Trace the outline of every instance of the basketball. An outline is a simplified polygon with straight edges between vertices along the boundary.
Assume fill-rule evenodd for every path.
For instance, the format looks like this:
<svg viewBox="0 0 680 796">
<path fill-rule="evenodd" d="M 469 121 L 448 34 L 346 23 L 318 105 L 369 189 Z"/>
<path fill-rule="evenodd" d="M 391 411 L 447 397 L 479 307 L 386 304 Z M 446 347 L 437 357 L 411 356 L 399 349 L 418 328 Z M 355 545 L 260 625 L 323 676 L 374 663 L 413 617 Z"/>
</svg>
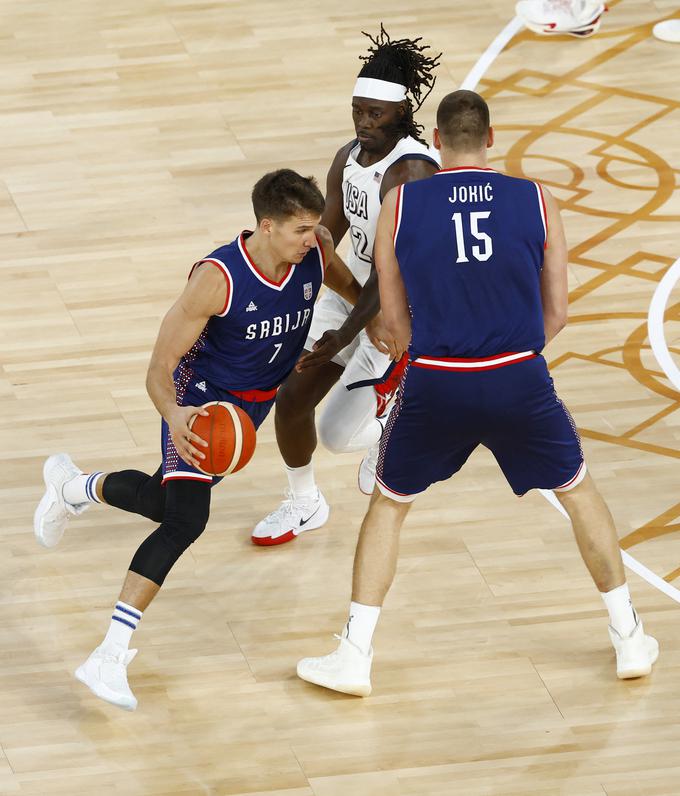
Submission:
<svg viewBox="0 0 680 796">
<path fill-rule="evenodd" d="M 206 457 L 198 469 L 209 475 L 223 476 L 240 470 L 251 460 L 256 444 L 256 432 L 250 417 L 242 409 L 227 402 L 212 402 L 204 405 L 203 409 L 209 412 L 207 416 L 195 415 L 190 424 L 191 430 L 208 443 L 207 448 L 199 447 Z"/>
</svg>

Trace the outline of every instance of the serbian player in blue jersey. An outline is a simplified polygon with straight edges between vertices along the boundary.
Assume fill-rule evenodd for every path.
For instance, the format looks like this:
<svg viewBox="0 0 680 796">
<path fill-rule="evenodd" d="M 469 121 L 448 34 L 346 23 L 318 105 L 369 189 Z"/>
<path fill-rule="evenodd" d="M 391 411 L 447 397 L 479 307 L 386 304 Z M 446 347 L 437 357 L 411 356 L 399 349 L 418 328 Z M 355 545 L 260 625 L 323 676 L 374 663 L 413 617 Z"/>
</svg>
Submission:
<svg viewBox="0 0 680 796">
<path fill-rule="evenodd" d="M 408 349 L 410 362 L 381 444 L 376 487 L 358 539 L 349 619 L 338 650 L 327 657 L 302 659 L 297 666 L 300 678 L 342 692 L 367 695 L 371 689 L 372 635 L 396 568 L 400 529 L 413 500 L 433 483 L 451 478 L 479 444 L 491 450 L 514 493 L 521 495 L 534 488 L 551 489 L 569 515 L 581 555 L 609 611 L 609 635 L 616 653 L 618 678 L 633 678 L 648 674 L 658 655 L 658 642 L 646 634 L 632 606 L 612 517 L 586 468 L 574 421 L 556 394 L 541 349 L 562 329 L 567 319 L 567 250 L 559 210 L 548 190 L 534 182 L 507 176 L 487 167 L 487 150 L 494 142 L 487 104 L 477 93 L 461 90 L 446 96 L 439 106 L 434 141 L 441 151 L 443 170 L 432 177 L 391 190 L 383 203 L 375 241 L 382 311 L 392 339 L 387 342 L 395 359 Z"/>
<path fill-rule="evenodd" d="M 205 442 L 190 430 L 190 420 L 210 401 L 230 402 L 242 408 L 258 428 L 272 407 L 277 389 L 298 360 L 308 334 L 314 303 L 323 281 L 352 304 L 358 297 L 361 288 L 343 263 L 332 261 L 334 249 L 330 233 L 318 225 L 325 202 L 314 180 L 285 169 L 265 175 L 253 188 L 252 199 L 257 225 L 255 232 L 244 232 L 227 246 L 222 246 L 194 265 L 183 293 L 163 319 L 147 373 L 147 390 L 162 419 L 162 464 L 153 476 L 135 470 L 83 474 L 65 453 L 49 457 L 43 469 L 46 491 L 34 515 L 34 532 L 40 544 L 53 548 L 61 539 L 69 516 L 82 513 L 92 502 L 105 503 L 153 520 L 161 525 L 140 545 L 132 560 L 105 639 L 76 671 L 76 676 L 100 698 L 131 711 L 138 704 L 128 685 L 126 667 L 137 652 L 129 649 L 131 635 L 177 559 L 204 531 L 209 517 L 211 486 L 222 480 L 199 471 Z"/>
</svg>

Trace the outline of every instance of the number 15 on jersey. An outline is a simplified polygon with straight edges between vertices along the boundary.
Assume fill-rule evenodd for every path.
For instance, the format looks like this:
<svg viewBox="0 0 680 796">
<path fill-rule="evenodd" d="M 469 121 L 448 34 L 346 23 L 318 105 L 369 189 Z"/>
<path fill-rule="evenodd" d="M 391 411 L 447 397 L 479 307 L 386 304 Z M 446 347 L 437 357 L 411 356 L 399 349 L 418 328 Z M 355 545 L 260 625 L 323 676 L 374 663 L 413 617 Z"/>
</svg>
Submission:
<svg viewBox="0 0 680 796">
<path fill-rule="evenodd" d="M 479 222 L 489 218 L 491 211 L 476 211 L 468 213 L 457 212 L 453 214 L 452 219 L 455 229 L 457 256 L 456 263 L 464 263 L 469 262 L 465 238 L 466 227 L 469 227 L 469 234 L 483 245 L 475 244 L 471 246 L 472 257 L 478 261 L 485 262 L 492 256 L 493 246 L 491 237 L 479 229 Z"/>
</svg>

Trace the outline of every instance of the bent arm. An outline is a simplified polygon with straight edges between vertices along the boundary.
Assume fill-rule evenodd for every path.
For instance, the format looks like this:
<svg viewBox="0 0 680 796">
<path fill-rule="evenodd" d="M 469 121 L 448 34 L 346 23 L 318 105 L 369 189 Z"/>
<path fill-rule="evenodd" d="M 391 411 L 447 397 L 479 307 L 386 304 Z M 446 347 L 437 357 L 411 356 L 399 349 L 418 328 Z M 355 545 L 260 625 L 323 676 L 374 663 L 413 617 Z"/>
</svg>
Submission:
<svg viewBox="0 0 680 796">
<path fill-rule="evenodd" d="M 323 252 L 325 265 L 324 284 L 351 304 L 355 304 L 361 292 L 361 287 L 347 266 L 335 251 L 333 239 L 329 230 L 322 226 L 317 226 L 316 235 Z"/>
<path fill-rule="evenodd" d="M 396 255 L 394 244 L 394 218 L 399 189 L 393 189 L 386 196 L 382 206 L 377 226 L 374 253 L 375 264 L 379 282 L 380 303 L 385 325 L 390 337 L 386 342 L 393 359 L 399 359 L 410 343 L 411 333 L 411 320 L 407 295 Z"/>
<path fill-rule="evenodd" d="M 173 374 L 181 358 L 195 343 L 211 316 L 220 312 L 225 305 L 227 296 L 227 284 L 223 273 L 216 267 L 206 263 L 198 267 L 192 275 L 180 297 L 163 318 L 150 360 L 146 380 L 147 392 L 161 416 L 169 422 L 177 403 Z"/>
<path fill-rule="evenodd" d="M 568 251 L 561 216 L 556 200 L 546 188 L 542 187 L 546 210 L 547 237 L 540 283 L 544 322 L 545 341 L 546 345 L 566 325 L 568 316 Z"/>
</svg>

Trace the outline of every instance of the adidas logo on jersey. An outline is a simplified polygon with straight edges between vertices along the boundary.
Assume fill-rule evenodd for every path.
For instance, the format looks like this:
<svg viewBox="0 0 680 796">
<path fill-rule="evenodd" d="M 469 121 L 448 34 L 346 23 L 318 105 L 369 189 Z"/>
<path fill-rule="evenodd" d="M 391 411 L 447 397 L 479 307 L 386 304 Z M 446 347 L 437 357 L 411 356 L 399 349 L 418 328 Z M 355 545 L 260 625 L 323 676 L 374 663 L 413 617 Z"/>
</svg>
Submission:
<svg viewBox="0 0 680 796">
<path fill-rule="evenodd" d="M 257 310 L 257 305 L 251 300 L 249 304 L 246 308 L 246 312 L 258 311 Z"/>
<path fill-rule="evenodd" d="M 201 382 L 196 383 L 195 387 L 200 390 L 204 392 L 207 392 L 207 386 L 205 381 L 201 381 Z"/>
</svg>

